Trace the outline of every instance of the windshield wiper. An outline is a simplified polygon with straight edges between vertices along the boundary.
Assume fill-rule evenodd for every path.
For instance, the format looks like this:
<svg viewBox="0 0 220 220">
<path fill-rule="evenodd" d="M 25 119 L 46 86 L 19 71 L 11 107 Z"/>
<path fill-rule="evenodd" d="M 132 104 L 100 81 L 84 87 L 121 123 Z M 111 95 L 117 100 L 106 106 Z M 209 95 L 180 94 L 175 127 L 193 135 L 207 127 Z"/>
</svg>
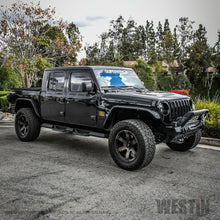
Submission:
<svg viewBox="0 0 220 220">
<path fill-rule="evenodd" d="M 120 88 L 117 86 L 103 86 L 100 88 L 105 90 L 106 91 L 113 90 L 117 90 Z"/>
<path fill-rule="evenodd" d="M 111 89 L 115 88 L 118 89 L 120 86 L 103 86 L 100 88 L 113 88 Z"/>
<path fill-rule="evenodd" d="M 123 88 L 134 89 L 138 91 L 142 91 L 146 89 L 144 88 L 137 87 L 133 86 L 120 86 Z"/>
<path fill-rule="evenodd" d="M 114 89 L 119 90 L 132 89 L 138 91 L 145 91 L 145 88 L 143 88 L 132 86 L 102 86 L 101 88 L 105 90 L 106 89 Z"/>
</svg>

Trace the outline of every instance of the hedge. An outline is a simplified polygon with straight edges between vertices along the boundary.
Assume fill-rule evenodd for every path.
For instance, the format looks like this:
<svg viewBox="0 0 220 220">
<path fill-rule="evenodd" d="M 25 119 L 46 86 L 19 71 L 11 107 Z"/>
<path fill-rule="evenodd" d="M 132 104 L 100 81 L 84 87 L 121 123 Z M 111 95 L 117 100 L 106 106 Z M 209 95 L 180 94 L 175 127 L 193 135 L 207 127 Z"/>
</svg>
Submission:
<svg viewBox="0 0 220 220">
<path fill-rule="evenodd" d="M 0 97 L 5 96 L 10 93 L 7 91 L 0 91 Z"/>
<path fill-rule="evenodd" d="M 206 117 L 206 122 L 204 132 L 204 136 L 216 138 L 220 138 L 220 103 L 215 103 L 212 101 L 204 101 L 199 99 L 199 100 L 196 101 L 195 106 L 197 110 L 202 109 L 209 109 L 209 113 L 207 119 Z"/>
<path fill-rule="evenodd" d="M 9 105 L 7 99 L 7 95 L 5 96 L 1 96 L 0 99 L 0 109 L 4 112 L 8 110 Z"/>
</svg>

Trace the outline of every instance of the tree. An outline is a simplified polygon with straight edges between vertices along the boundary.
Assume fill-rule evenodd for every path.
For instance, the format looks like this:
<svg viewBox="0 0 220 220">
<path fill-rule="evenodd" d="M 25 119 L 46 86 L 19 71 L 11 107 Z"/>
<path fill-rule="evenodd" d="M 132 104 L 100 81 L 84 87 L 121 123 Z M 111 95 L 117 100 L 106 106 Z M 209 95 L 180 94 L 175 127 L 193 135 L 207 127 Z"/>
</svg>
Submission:
<svg viewBox="0 0 220 220">
<path fill-rule="evenodd" d="M 154 90 L 156 87 L 156 80 L 155 76 L 152 71 L 151 67 L 141 59 L 139 59 L 137 60 L 138 64 L 133 67 L 133 68 L 140 78 L 144 83 L 145 87 L 150 90 Z"/>
<path fill-rule="evenodd" d="M 190 81 L 194 84 L 201 85 L 202 80 L 204 77 L 206 73 L 206 69 L 210 66 L 211 60 L 211 50 L 207 42 L 206 34 L 207 32 L 205 28 L 202 24 L 200 24 L 194 35 L 194 42 L 192 46 L 191 45 L 191 50 L 189 56 L 189 60 L 188 58 L 187 65 L 188 69 L 187 74 L 189 77 Z"/>
<path fill-rule="evenodd" d="M 54 24 L 55 26 L 48 24 L 45 25 L 40 28 L 39 32 L 40 40 L 38 36 L 35 36 L 36 40 L 40 41 L 41 42 L 40 49 L 41 54 L 45 57 L 46 55 L 50 60 L 50 61 L 54 66 L 69 65 L 74 65 L 76 62 L 77 53 L 81 47 L 81 42 L 80 44 L 81 37 L 78 29 L 74 23 L 72 22 L 68 24 L 67 22 L 63 22 L 61 19 L 60 21 L 56 21 Z"/>
<path fill-rule="evenodd" d="M 87 65 L 96 65 L 100 64 L 99 55 L 100 50 L 99 47 L 98 43 L 97 42 L 92 45 L 85 45 L 87 46 L 83 49 L 85 49 L 86 57 L 86 61 Z"/>
<path fill-rule="evenodd" d="M 146 46 L 145 57 L 146 58 L 148 63 L 151 64 L 152 64 L 156 63 L 157 59 L 156 48 L 156 34 L 154 30 L 154 26 L 153 21 L 149 22 L 147 19 L 146 23 L 145 30 Z"/>
<path fill-rule="evenodd" d="M 178 42 L 177 30 L 178 29 L 174 28 L 173 37 L 173 52 L 172 57 L 173 55 L 173 60 L 175 59 L 180 62 L 180 60 L 181 50 L 179 40 Z"/>
<path fill-rule="evenodd" d="M 136 60 L 140 55 L 141 57 L 144 45 L 144 44 L 142 36 L 143 34 L 143 29 L 137 26 L 137 25 L 134 20 L 130 19 L 126 22 L 121 15 L 116 21 L 112 21 L 112 29 L 109 30 L 108 36 L 110 37 L 111 41 L 114 40 L 115 54 L 116 52 L 118 58 L 119 57 L 123 60 Z M 112 37 L 113 35 L 113 39 L 111 39 Z"/>
<path fill-rule="evenodd" d="M 165 19 L 164 26 L 164 34 L 167 33 L 171 33 L 171 32 L 168 19 Z"/>
<path fill-rule="evenodd" d="M 220 74 L 220 31 L 218 31 L 218 40 L 214 46 L 213 49 L 212 63 L 214 67 L 215 67 L 217 72 Z"/>
<path fill-rule="evenodd" d="M 211 49 L 207 43 L 206 30 L 203 25 L 199 25 L 198 30 L 194 29 L 194 24 L 195 22 L 186 17 L 179 18 L 179 24 L 171 31 L 168 18 L 163 23 L 159 22 L 155 31 L 153 21 L 148 21 L 147 19 L 145 26 L 137 25 L 134 20 L 131 19 L 127 21 L 121 16 L 120 17 L 112 21 L 108 32 L 104 32 L 100 37 L 101 41 L 91 46 L 87 45 L 86 52 L 87 64 L 110 65 L 122 65 L 122 61 L 131 60 L 143 60 L 135 68 L 139 75 L 146 84 L 148 88 L 157 88 L 164 90 L 179 88 L 198 90 L 193 92 L 199 92 L 203 91 L 207 92 L 205 81 L 208 78 L 207 73 L 207 67 L 212 66 L 220 73 L 219 59 L 220 61 L 220 46 L 219 39 L 214 48 Z M 219 87 L 217 73 L 215 76 L 211 78 L 215 87 Z M 168 68 L 162 68 L 162 60 L 166 60 L 168 64 Z M 147 64 L 151 66 L 154 71 L 155 76 L 152 78 L 152 70 L 147 68 Z M 173 73 L 165 78 L 164 76 L 165 72 Z M 184 74 L 173 74 L 181 71 Z M 153 83 L 151 87 L 149 82 Z M 154 77 L 156 81 L 152 80 Z"/>
<path fill-rule="evenodd" d="M 177 26 L 178 35 L 180 43 L 181 50 L 180 57 L 181 62 L 184 63 L 185 61 L 185 59 L 189 58 L 189 55 L 192 43 L 193 43 L 194 34 L 193 25 L 195 22 L 188 19 L 190 18 L 187 17 L 181 17 L 179 20 L 180 24 L 178 25 Z"/>
<path fill-rule="evenodd" d="M 20 80 L 18 75 L 14 72 L 12 68 L 9 68 L 4 67 L 0 68 L 0 91 L 5 91 L 11 89 L 9 88 L 21 87 L 22 85 L 21 81 Z"/>
<path fill-rule="evenodd" d="M 85 49 L 86 53 L 87 63 L 93 63 L 94 61 L 100 63 L 113 62 L 120 63 L 123 61 L 131 60 L 135 60 L 139 58 L 144 56 L 145 46 L 145 31 L 143 26 L 137 26 L 134 20 L 130 19 L 126 22 L 123 17 L 119 16 L 116 20 L 112 20 L 110 23 L 110 29 L 106 32 L 102 33 L 100 37 L 101 41 L 96 43 L 93 46 L 87 45 Z M 95 55 L 95 60 L 91 57 Z"/>
<path fill-rule="evenodd" d="M 156 35 L 156 48 L 157 56 L 159 61 L 162 61 L 163 57 L 162 59 L 162 51 L 163 51 L 161 43 L 163 40 L 163 31 L 161 22 L 159 22 L 158 25 Z"/>
<path fill-rule="evenodd" d="M 81 48 L 80 42 L 81 38 L 77 27 L 72 23 L 68 24 L 62 20 L 55 20 L 55 10 L 50 7 L 43 10 L 40 6 L 40 1 L 38 4 L 17 2 L 13 4 L 9 8 L 1 5 L 0 14 L 1 19 L 0 24 L 0 47 L 4 55 L 4 59 L 1 65 L 5 66 L 10 65 L 20 77 L 22 81 L 23 87 L 30 87 L 36 77 L 38 71 L 36 64 L 40 56 L 47 60 L 47 59 L 55 65 L 59 65 L 67 63 L 73 65 L 76 60 L 77 52 Z"/>
<path fill-rule="evenodd" d="M 168 62 L 169 65 L 174 59 L 173 54 L 173 38 L 172 34 L 170 30 L 169 23 L 168 19 L 165 19 L 164 27 L 163 32 L 163 34 L 161 40 L 162 54 L 162 58 Z"/>
</svg>

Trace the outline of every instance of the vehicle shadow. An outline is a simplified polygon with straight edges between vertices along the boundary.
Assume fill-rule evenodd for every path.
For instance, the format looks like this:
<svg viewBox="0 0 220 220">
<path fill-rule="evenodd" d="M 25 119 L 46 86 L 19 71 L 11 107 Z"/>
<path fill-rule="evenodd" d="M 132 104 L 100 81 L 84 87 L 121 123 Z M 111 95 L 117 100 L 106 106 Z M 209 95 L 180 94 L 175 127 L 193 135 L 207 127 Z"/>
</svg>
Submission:
<svg viewBox="0 0 220 220">
<path fill-rule="evenodd" d="M 105 173 L 108 175 L 112 174 L 115 175 L 124 173 L 129 175 L 134 174 L 134 176 L 139 173 L 147 173 L 149 178 L 158 174 L 155 170 L 162 172 L 168 173 L 173 171 L 177 165 L 177 162 L 184 162 L 185 159 L 193 161 L 196 156 L 196 151 L 181 152 L 177 152 L 173 151 L 163 144 L 157 145 L 156 148 L 157 148 L 155 156 L 152 162 L 147 167 L 140 170 L 135 171 L 131 172 L 123 170 L 117 167 L 117 166 L 112 159 L 108 150 L 108 140 L 106 139 L 91 137 L 76 136 L 71 134 L 55 132 L 46 132 L 48 133 L 43 133 L 35 143 L 37 145 L 43 146 L 47 146 L 50 156 L 56 156 L 55 159 L 58 163 L 65 165 L 73 166 L 82 169 L 90 169 L 94 171 L 94 172 Z"/>
</svg>

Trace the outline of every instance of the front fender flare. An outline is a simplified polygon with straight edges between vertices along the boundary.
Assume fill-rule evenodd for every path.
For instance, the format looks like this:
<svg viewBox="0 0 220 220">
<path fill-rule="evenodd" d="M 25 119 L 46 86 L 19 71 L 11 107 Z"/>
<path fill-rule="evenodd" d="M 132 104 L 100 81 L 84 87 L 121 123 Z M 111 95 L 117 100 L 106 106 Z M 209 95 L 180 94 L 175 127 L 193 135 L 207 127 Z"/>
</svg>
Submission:
<svg viewBox="0 0 220 220">
<path fill-rule="evenodd" d="M 107 124 L 108 124 L 112 117 L 114 113 L 114 111 L 120 109 L 120 110 L 122 109 L 127 110 L 125 109 L 130 110 L 143 111 L 149 113 L 151 116 L 152 114 L 152 117 L 158 120 L 161 119 L 160 114 L 157 112 L 153 110 L 140 107 L 136 108 L 138 107 L 128 106 L 121 106 L 117 105 L 119 106 L 114 106 L 107 115 L 107 116 L 104 122 L 104 126 L 105 128 Z"/>
</svg>

